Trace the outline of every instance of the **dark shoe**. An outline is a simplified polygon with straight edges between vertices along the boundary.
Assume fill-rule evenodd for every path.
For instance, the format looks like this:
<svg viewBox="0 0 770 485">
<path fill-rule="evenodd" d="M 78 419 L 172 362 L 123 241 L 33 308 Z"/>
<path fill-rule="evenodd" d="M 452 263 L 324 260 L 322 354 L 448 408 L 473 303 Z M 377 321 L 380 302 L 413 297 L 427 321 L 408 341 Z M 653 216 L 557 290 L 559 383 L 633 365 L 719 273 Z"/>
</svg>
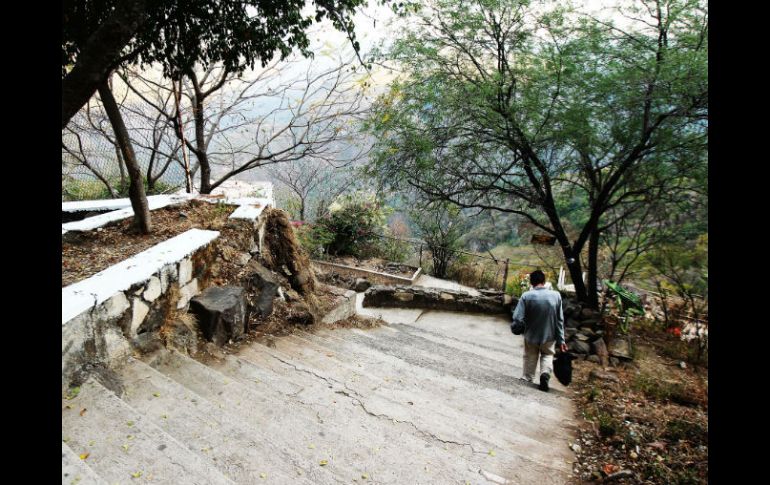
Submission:
<svg viewBox="0 0 770 485">
<path fill-rule="evenodd" d="M 546 373 L 542 373 L 540 377 L 540 382 L 539 389 L 542 391 L 548 392 L 549 390 L 549 384 L 550 374 Z"/>
</svg>

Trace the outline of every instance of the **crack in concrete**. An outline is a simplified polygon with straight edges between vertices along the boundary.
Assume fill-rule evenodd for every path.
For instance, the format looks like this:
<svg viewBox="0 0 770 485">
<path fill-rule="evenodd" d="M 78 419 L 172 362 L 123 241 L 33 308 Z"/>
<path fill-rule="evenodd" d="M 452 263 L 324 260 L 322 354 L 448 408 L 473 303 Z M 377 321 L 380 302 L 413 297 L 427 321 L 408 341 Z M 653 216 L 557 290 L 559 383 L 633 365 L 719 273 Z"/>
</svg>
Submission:
<svg viewBox="0 0 770 485">
<path fill-rule="evenodd" d="M 484 452 L 478 451 L 469 443 L 464 443 L 456 441 L 443 439 L 434 434 L 420 428 L 412 422 L 407 420 L 399 420 L 384 414 L 378 414 L 367 409 L 360 396 L 357 392 L 349 387 L 346 383 L 325 377 L 307 369 L 300 368 L 296 365 L 281 358 L 275 355 L 269 354 L 275 359 L 291 367 L 300 372 L 306 373 L 323 380 L 329 384 L 333 388 L 335 384 L 341 385 L 344 389 L 338 389 L 333 392 L 340 394 L 349 398 L 363 410 L 367 414 L 374 417 L 402 424 L 408 424 L 420 435 L 424 437 L 429 437 L 434 440 L 446 444 L 451 444 L 463 447 L 467 446 L 475 454 L 483 454 Z"/>
<path fill-rule="evenodd" d="M 434 434 L 420 428 L 412 422 L 407 420 L 399 420 L 384 414 L 378 414 L 373 412 L 366 408 L 365 404 L 357 397 L 349 394 L 342 390 L 337 390 L 336 393 L 344 395 L 352 400 L 366 413 L 371 416 L 381 419 L 385 419 L 392 422 L 409 425 L 416 430 L 418 434 L 424 437 L 429 437 L 436 441 L 446 444 L 451 444 L 464 447 L 464 446 L 468 446 L 474 454 L 478 453 L 483 454 L 483 452 L 476 451 L 472 444 L 443 439 Z"/>
</svg>

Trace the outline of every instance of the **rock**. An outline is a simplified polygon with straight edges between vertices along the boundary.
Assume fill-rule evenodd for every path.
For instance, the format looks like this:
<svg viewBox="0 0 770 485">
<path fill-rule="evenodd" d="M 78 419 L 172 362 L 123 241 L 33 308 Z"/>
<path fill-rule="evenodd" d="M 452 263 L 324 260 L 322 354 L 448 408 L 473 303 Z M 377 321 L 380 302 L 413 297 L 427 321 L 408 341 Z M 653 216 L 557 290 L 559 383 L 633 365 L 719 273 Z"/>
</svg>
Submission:
<svg viewBox="0 0 770 485">
<path fill-rule="evenodd" d="M 193 297 L 199 293 L 198 283 L 197 279 L 192 279 L 189 283 L 180 288 L 179 293 L 179 299 L 177 303 L 177 309 L 181 309 L 185 307 Z"/>
<path fill-rule="evenodd" d="M 393 292 L 393 297 L 397 300 L 405 302 L 414 300 L 414 294 L 409 292 L 395 292 L 394 294 Z"/>
<path fill-rule="evenodd" d="M 161 283 L 158 277 L 152 276 L 148 282 L 143 293 L 143 297 L 146 301 L 151 302 L 158 298 L 161 294 Z"/>
<path fill-rule="evenodd" d="M 609 360 L 610 364 L 614 367 L 615 367 L 619 366 L 620 362 L 620 360 L 614 357 L 610 357 Z"/>
<path fill-rule="evenodd" d="M 592 319 L 596 319 L 598 322 L 599 316 L 599 312 L 590 308 L 585 308 L 580 311 L 580 320 L 584 321 L 587 320 Z"/>
<path fill-rule="evenodd" d="M 357 278 L 355 281 L 354 287 L 354 291 L 359 292 L 364 292 L 373 285 L 365 278 Z"/>
<path fill-rule="evenodd" d="M 190 301 L 190 311 L 197 319 L 201 330 L 205 338 L 220 346 L 226 343 L 231 339 L 235 340 L 244 334 L 248 320 L 249 312 L 245 297 L 246 293 L 244 288 L 236 286 L 226 286 L 222 287 L 209 287 Z"/>
<path fill-rule="evenodd" d="M 622 360 L 632 360 L 630 344 L 627 338 L 614 338 L 610 343 L 608 349 L 608 353 L 612 356 Z"/>
<path fill-rule="evenodd" d="M 578 332 L 575 336 L 576 339 L 580 341 L 586 342 L 590 340 L 590 338 L 589 336 L 582 333 L 583 332 Z"/>
<path fill-rule="evenodd" d="M 599 357 L 602 366 L 607 367 L 609 362 L 609 356 L 607 348 L 605 343 L 602 338 L 598 338 L 591 343 L 592 349 L 595 354 Z"/>
<path fill-rule="evenodd" d="M 588 354 L 590 351 L 590 347 L 588 343 L 577 340 L 570 342 L 568 349 L 574 353 L 581 354 Z"/>
<path fill-rule="evenodd" d="M 615 382 L 620 382 L 618 377 L 615 375 L 607 372 L 603 372 L 598 369 L 592 369 L 589 375 L 589 379 L 592 380 L 596 379 L 601 380 Z"/>
<path fill-rule="evenodd" d="M 683 361 L 680 361 L 679 366 L 681 369 L 685 369 L 687 368 L 687 364 Z"/>
<path fill-rule="evenodd" d="M 599 317 L 594 317 L 590 318 L 581 320 L 580 325 L 585 327 L 594 328 L 599 325 L 599 324 L 601 320 Z"/>
<path fill-rule="evenodd" d="M 439 296 L 440 299 L 446 301 L 450 301 L 454 300 L 454 296 L 450 294 L 445 292 L 441 292 Z"/>
<path fill-rule="evenodd" d="M 235 259 L 235 263 L 239 265 L 240 266 L 244 266 L 250 262 L 251 258 L 251 254 L 247 252 L 241 252 L 236 255 Z"/>
<path fill-rule="evenodd" d="M 299 301 L 290 307 L 290 312 L 287 316 L 286 319 L 288 323 L 303 325 L 312 325 L 317 321 L 317 317 L 310 307 L 305 302 Z"/>
<path fill-rule="evenodd" d="M 285 300 L 288 302 L 293 302 L 300 301 L 301 297 L 298 292 L 290 288 L 284 290 Z"/>
<path fill-rule="evenodd" d="M 580 322 L 572 318 L 567 318 L 565 323 L 565 327 L 568 328 L 573 328 L 577 329 L 581 324 Z"/>
<path fill-rule="evenodd" d="M 273 310 L 273 300 L 278 296 L 278 292 L 280 287 L 278 277 L 256 260 L 251 260 L 246 267 L 247 273 L 244 283 L 250 292 L 254 292 L 258 295 L 253 303 L 253 309 L 260 318 L 266 317 L 272 314 Z"/>
<path fill-rule="evenodd" d="M 568 341 L 572 339 L 577 333 L 577 329 L 575 328 L 565 328 L 564 331 L 565 335 L 565 339 Z"/>
<path fill-rule="evenodd" d="M 131 344 L 134 349 L 143 354 L 148 354 L 160 349 L 163 347 L 161 341 L 158 337 L 157 333 L 150 332 L 146 332 L 138 335 L 131 340 Z"/>
<path fill-rule="evenodd" d="M 138 298 L 134 298 L 133 303 L 132 316 L 130 330 L 130 334 L 132 337 L 137 335 L 137 331 L 147 315 L 150 309 L 149 305 Z"/>
<path fill-rule="evenodd" d="M 593 330 L 593 329 L 589 327 L 584 326 L 579 328 L 580 332 L 587 336 L 592 337 L 596 336 L 596 334 Z"/>
<path fill-rule="evenodd" d="M 193 267 L 191 259 L 186 258 L 179 263 L 178 280 L 180 287 L 186 285 L 192 279 Z"/>
<path fill-rule="evenodd" d="M 563 313 L 565 317 L 574 317 L 580 314 L 581 309 L 580 305 L 576 303 L 569 302 L 567 303 L 563 303 Z"/>
<path fill-rule="evenodd" d="M 573 443 L 569 445 L 573 452 L 578 453 L 582 452 L 580 451 L 582 450 L 580 445 L 576 443 Z"/>
<path fill-rule="evenodd" d="M 586 358 L 586 360 L 593 363 L 600 364 L 601 362 L 600 356 L 596 355 L 591 354 L 593 355 L 588 355 Z"/>
<path fill-rule="evenodd" d="M 198 343 L 194 317 L 190 314 L 186 314 L 181 317 L 166 324 L 163 328 L 162 334 L 167 348 L 173 349 L 185 355 L 195 355 Z"/>
</svg>

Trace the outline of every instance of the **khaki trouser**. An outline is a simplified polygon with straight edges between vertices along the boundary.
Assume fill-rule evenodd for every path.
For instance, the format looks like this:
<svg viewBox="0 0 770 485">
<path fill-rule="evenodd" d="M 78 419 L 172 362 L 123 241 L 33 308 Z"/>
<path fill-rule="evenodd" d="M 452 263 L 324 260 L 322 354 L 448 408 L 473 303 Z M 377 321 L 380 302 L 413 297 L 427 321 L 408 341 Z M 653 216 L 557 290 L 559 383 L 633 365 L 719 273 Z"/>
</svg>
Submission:
<svg viewBox="0 0 770 485">
<path fill-rule="evenodd" d="M 532 344 L 524 340 L 524 355 L 523 359 L 524 363 L 523 368 L 524 379 L 533 382 L 535 377 L 536 366 L 539 358 L 540 364 L 540 374 L 546 373 L 551 374 L 553 367 L 553 358 L 555 351 L 555 341 L 546 342 L 540 345 Z"/>
</svg>

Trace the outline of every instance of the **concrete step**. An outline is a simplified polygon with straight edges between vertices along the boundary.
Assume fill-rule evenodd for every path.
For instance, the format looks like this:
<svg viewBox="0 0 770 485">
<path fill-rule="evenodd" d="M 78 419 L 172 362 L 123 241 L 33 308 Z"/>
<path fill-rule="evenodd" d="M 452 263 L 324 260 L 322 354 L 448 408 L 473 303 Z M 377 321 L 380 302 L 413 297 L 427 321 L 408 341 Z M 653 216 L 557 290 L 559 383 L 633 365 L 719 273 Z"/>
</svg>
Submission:
<svg viewBox="0 0 770 485">
<path fill-rule="evenodd" d="M 136 478 L 160 484 L 178 484 L 182 478 L 185 484 L 230 484 L 234 483 L 214 468 L 208 466 L 197 456 L 180 443 L 95 380 L 90 378 L 80 388 L 79 394 L 72 399 L 62 401 L 62 438 L 77 456 L 87 454 L 86 463 L 107 483 L 129 483 Z"/>
<path fill-rule="evenodd" d="M 75 454 L 68 445 L 62 442 L 62 485 L 107 485 L 107 482 L 103 480 L 87 465 L 85 461 Z"/>
<path fill-rule="evenodd" d="M 538 400 L 540 391 L 533 391 L 531 396 L 519 397 L 500 392 L 477 388 L 470 392 L 454 379 L 417 369 L 398 359 L 378 359 L 376 354 L 363 356 L 351 345 L 341 347 L 333 343 L 329 338 L 305 332 L 299 332 L 286 339 L 302 349 L 303 361 L 319 368 L 337 366 L 344 369 L 345 382 L 360 393 L 368 392 L 400 405 L 408 415 L 418 417 L 428 412 L 451 424 L 455 431 L 460 432 L 459 423 L 472 423 L 465 433 L 496 443 L 502 442 L 512 444 L 523 436 L 536 441 L 530 449 L 534 454 L 533 459 L 551 458 L 553 446 L 563 446 L 563 433 L 559 430 L 553 430 L 550 424 L 563 417 L 551 408 L 541 406 Z M 283 350 L 283 345 L 279 342 L 276 349 Z M 515 435 L 510 433 L 509 429 L 516 429 Z M 499 424 L 505 422 L 507 426 L 500 428 Z M 548 448 L 542 450 L 538 443 Z M 514 414 L 509 409 L 517 409 Z"/>
<path fill-rule="evenodd" d="M 236 413 L 228 412 L 220 402 L 205 398 L 141 361 L 131 359 L 121 372 L 127 392 L 123 399 L 169 434 L 185 445 L 198 456 L 201 461 L 215 467 L 236 483 L 246 484 L 259 482 L 308 484 L 321 483 L 336 483 L 337 479 L 330 470 L 315 463 L 304 461 L 289 448 L 275 444 L 257 427 L 253 426 Z"/>
<path fill-rule="evenodd" d="M 301 395 L 303 400 L 321 405 L 334 401 L 339 402 L 342 394 L 354 406 L 364 409 L 367 414 L 384 418 L 399 423 L 409 423 L 408 431 L 416 437 L 428 438 L 446 446 L 446 451 L 456 456 L 453 460 L 460 458 L 463 463 L 475 470 L 482 469 L 498 474 L 509 475 L 513 473 L 520 477 L 559 475 L 571 468 L 566 459 L 568 450 L 566 441 L 562 444 L 565 454 L 526 436 L 509 431 L 509 439 L 493 438 L 489 429 L 484 430 L 484 423 L 472 415 L 462 415 L 456 412 L 449 416 L 441 414 L 429 406 L 417 411 L 407 401 L 398 402 L 366 389 L 359 392 L 350 384 L 339 365 L 334 362 L 325 367 L 310 361 L 310 353 L 300 345 L 295 344 L 293 353 L 286 353 L 290 346 L 287 339 L 277 339 L 276 348 L 260 347 L 256 344 L 244 349 L 238 355 L 260 368 L 266 368 L 282 375 L 285 380 L 303 388 Z M 542 452 L 542 457 L 535 458 L 538 451 Z M 419 395 L 419 391 L 412 390 L 413 395 Z M 418 374 L 422 369 L 413 369 Z"/>
<path fill-rule="evenodd" d="M 332 456 L 334 461 L 350 471 L 349 480 L 367 475 L 366 484 L 370 479 L 375 483 L 478 483 L 478 469 L 471 469 L 465 460 L 458 459 L 463 453 L 469 457 L 473 454 L 469 446 L 441 441 L 441 439 L 415 427 L 413 423 L 400 422 L 385 414 L 376 414 L 367 409 L 360 396 L 350 393 L 343 383 L 307 374 L 305 366 L 294 368 L 268 356 L 274 362 L 268 365 L 250 361 L 266 350 L 257 344 L 242 350 L 238 357 L 229 356 L 217 367 L 222 373 L 256 389 L 273 388 L 265 379 L 265 373 L 274 373 L 280 382 L 290 382 L 289 388 L 300 386 L 293 396 L 287 396 L 285 390 L 278 391 L 284 399 L 275 403 L 283 415 L 296 416 L 299 412 L 316 418 L 305 446 L 313 446 Z M 452 448 L 459 448 L 460 452 L 453 452 Z M 305 376 L 300 378 L 292 374 Z"/>
<path fill-rule="evenodd" d="M 422 439 L 410 439 L 402 433 L 397 433 L 390 427 L 391 421 L 383 421 L 351 407 L 343 407 L 345 396 L 335 395 L 331 405 L 304 402 L 303 393 L 288 394 L 275 390 L 264 378 L 264 371 L 236 357 L 230 357 L 218 366 L 222 374 L 208 367 L 174 353 L 150 363 L 160 371 L 224 405 L 225 409 L 231 409 L 262 432 L 266 439 L 276 442 L 282 441 L 288 443 L 309 463 L 317 464 L 322 460 L 328 460 L 327 468 L 344 477 L 343 482 L 364 481 L 363 476 L 380 483 L 409 483 L 426 475 L 425 467 L 430 469 L 429 459 L 422 460 L 430 443 Z M 467 479 L 477 478 L 473 472 L 463 471 Z M 402 457 L 404 451 L 409 451 L 409 460 Z M 400 442 L 399 446 L 394 445 L 393 439 Z M 415 465 L 412 460 L 421 459 Z M 251 371 L 256 371 L 257 379 Z M 276 414 L 282 417 L 276 420 Z"/>
<path fill-rule="evenodd" d="M 572 404 L 566 397 L 564 388 L 553 380 L 554 388 L 550 393 L 534 392 L 537 388 L 520 380 L 521 372 L 516 366 L 515 358 L 508 365 L 434 341 L 412 332 L 402 331 L 402 327 L 389 325 L 369 330 L 351 329 L 345 332 L 336 332 L 332 330 L 319 330 L 316 334 L 338 342 L 342 349 L 349 345 L 353 345 L 371 355 L 382 355 L 397 358 L 413 366 L 432 371 L 436 374 L 461 380 L 475 387 L 501 392 L 508 395 L 527 400 L 534 398 L 539 408 L 553 408 L 542 410 L 562 416 L 564 411 L 572 410 Z"/>
<path fill-rule="evenodd" d="M 437 393 L 435 387 L 425 389 L 434 376 L 426 377 L 422 369 L 413 367 L 404 370 L 405 383 L 398 383 L 403 378 L 394 378 L 391 366 L 383 365 L 377 366 L 382 376 L 366 374 L 353 355 L 347 352 L 331 353 L 308 339 L 292 336 L 276 341 L 276 347 L 268 350 L 282 352 L 292 365 L 309 366 L 315 373 L 331 376 L 342 382 L 347 389 L 355 392 L 370 411 L 376 414 L 387 414 L 398 421 L 411 422 L 421 429 L 430 429 L 432 433 L 447 441 L 469 443 L 474 450 L 481 451 L 470 458 L 478 458 L 491 450 L 498 454 L 503 450 L 511 453 L 514 461 L 524 461 L 568 471 L 571 467 L 566 460 L 570 458 L 569 451 L 561 433 L 550 433 L 553 421 L 543 417 L 542 409 L 532 397 L 512 403 L 510 397 L 498 392 L 496 401 L 488 401 L 482 406 L 498 408 L 493 419 L 482 416 L 478 409 L 465 406 L 462 411 L 446 404 L 448 400 L 458 404 L 473 396 L 466 387 L 445 388 Z M 512 413 L 505 410 L 527 408 L 529 413 Z M 503 466 L 505 458 L 495 461 L 495 466 Z M 477 459 L 471 459 L 475 464 L 482 465 Z M 553 452 L 563 448 L 564 453 Z M 516 467 L 525 466 L 517 462 Z"/>
</svg>

